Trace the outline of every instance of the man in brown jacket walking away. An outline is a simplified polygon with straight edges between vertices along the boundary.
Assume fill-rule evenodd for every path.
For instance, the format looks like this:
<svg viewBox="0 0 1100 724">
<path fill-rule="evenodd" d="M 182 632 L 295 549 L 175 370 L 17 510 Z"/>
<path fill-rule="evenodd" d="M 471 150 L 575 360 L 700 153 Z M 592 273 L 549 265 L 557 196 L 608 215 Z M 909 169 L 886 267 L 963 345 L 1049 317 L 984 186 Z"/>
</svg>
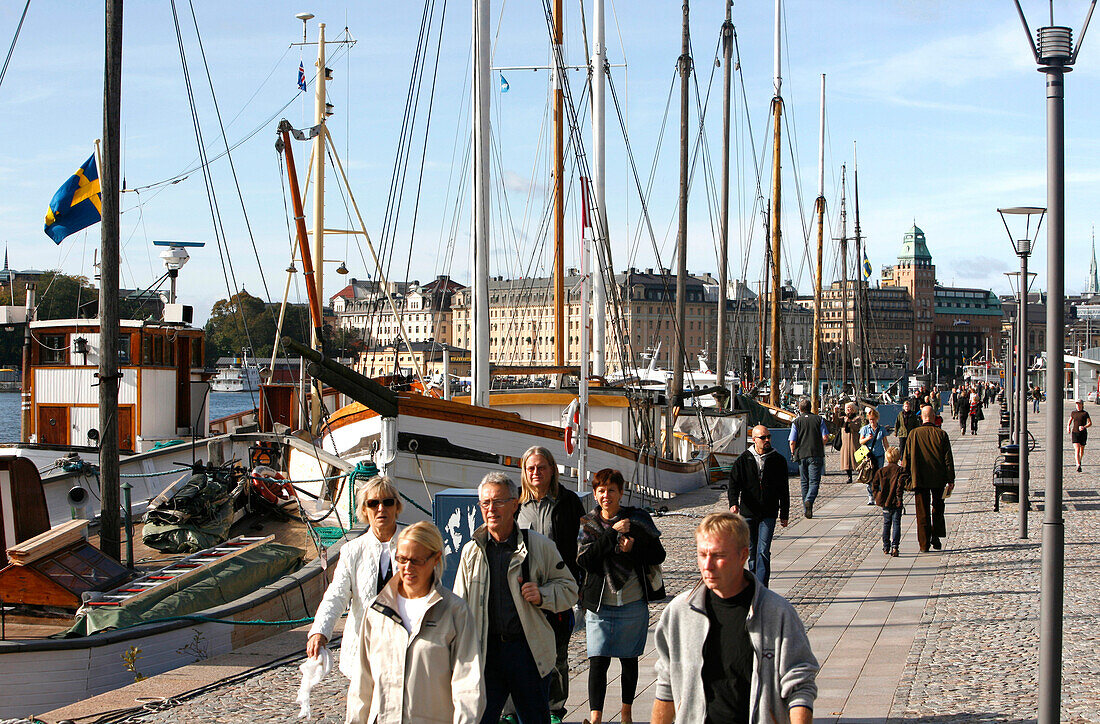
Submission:
<svg viewBox="0 0 1100 724">
<path fill-rule="evenodd" d="M 937 550 L 942 548 L 941 537 L 946 537 L 946 527 L 944 515 L 945 504 L 944 497 L 954 489 L 955 473 L 949 435 L 934 423 L 934 409 L 927 405 L 921 408 L 921 425 L 909 433 L 903 455 L 903 463 L 910 476 L 915 489 L 914 498 L 919 550 L 926 553 L 930 546 Z"/>
</svg>

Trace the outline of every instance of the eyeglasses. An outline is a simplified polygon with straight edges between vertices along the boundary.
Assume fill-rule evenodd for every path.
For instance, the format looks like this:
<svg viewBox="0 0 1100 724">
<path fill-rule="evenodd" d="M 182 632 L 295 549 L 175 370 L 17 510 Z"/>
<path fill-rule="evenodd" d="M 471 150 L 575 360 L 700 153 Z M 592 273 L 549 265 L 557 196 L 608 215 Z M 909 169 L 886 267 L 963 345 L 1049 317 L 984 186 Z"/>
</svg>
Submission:
<svg viewBox="0 0 1100 724">
<path fill-rule="evenodd" d="M 423 558 L 415 558 L 407 557 L 399 554 L 394 556 L 394 559 L 398 565 L 410 565 L 414 567 L 419 567 L 424 565 L 434 558 L 434 554 L 431 556 Z"/>
<path fill-rule="evenodd" d="M 768 435 L 760 435 L 756 436 L 756 439 L 764 440 L 768 439 L 772 439 L 770 434 Z"/>
<path fill-rule="evenodd" d="M 382 499 L 370 499 L 365 502 L 366 507 L 372 510 L 377 508 L 381 505 L 388 508 L 396 506 L 396 498 L 389 497 Z"/>
<path fill-rule="evenodd" d="M 487 510 L 491 508 L 495 510 L 498 510 L 502 508 L 509 502 L 515 500 L 515 498 L 506 498 L 504 499 L 482 500 L 479 501 L 479 507 L 483 510 Z"/>
</svg>

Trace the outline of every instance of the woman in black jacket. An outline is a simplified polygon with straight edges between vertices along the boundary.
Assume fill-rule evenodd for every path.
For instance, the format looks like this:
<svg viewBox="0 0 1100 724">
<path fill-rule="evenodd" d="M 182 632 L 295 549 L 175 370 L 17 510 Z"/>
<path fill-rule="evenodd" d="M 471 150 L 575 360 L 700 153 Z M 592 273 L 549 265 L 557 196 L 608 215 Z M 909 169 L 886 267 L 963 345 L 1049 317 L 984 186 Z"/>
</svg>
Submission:
<svg viewBox="0 0 1100 724">
<path fill-rule="evenodd" d="M 647 601 L 664 598 L 664 590 L 652 591 L 647 568 L 663 563 L 665 551 L 659 540 L 660 534 L 648 513 L 639 508 L 620 505 L 625 482 L 621 472 L 604 468 L 595 474 L 592 490 L 599 506 L 582 518 L 577 560 L 585 574 L 580 601 L 586 612 L 587 651 L 590 661 L 588 685 L 592 724 L 601 724 L 608 672 L 611 657 L 619 658 L 622 666 L 622 723 L 632 722 L 631 711 L 638 679 L 638 659 L 645 646 L 648 622 Z"/>
</svg>

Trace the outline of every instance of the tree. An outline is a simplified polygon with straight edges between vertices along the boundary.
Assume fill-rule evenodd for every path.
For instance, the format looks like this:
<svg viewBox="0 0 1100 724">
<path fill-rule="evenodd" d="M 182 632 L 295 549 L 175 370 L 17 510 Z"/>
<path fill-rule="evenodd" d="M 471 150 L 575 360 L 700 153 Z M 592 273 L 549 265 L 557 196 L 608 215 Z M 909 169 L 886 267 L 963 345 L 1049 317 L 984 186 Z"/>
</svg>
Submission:
<svg viewBox="0 0 1100 724">
<path fill-rule="evenodd" d="M 36 281 L 36 319 L 41 320 L 76 318 L 81 317 L 81 310 L 94 314 L 98 304 L 98 290 L 93 287 L 85 276 L 65 274 L 58 270 L 52 270 L 43 273 Z M 0 365 L 21 365 L 24 330 L 23 325 L 13 325 L 12 327 L 0 328 Z M 26 300 L 25 284 L 16 278 L 14 293 L 8 279 L 0 279 L 0 306 L 25 306 Z"/>
<path fill-rule="evenodd" d="M 239 355 L 243 348 L 251 348 L 253 357 L 272 357 L 276 325 L 279 311 L 278 305 L 268 304 L 243 289 L 232 297 L 215 302 L 205 328 L 206 336 L 206 364 L 211 367 L 219 357 Z M 288 305 L 281 334 L 304 343 L 308 343 L 310 332 L 309 313 L 306 305 Z"/>
</svg>

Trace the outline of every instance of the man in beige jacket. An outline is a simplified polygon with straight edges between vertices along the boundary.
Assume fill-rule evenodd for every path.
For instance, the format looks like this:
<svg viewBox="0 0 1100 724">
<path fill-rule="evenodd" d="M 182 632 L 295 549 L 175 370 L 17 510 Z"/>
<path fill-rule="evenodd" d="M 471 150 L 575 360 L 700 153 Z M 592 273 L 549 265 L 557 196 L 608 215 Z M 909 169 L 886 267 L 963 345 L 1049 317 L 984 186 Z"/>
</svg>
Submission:
<svg viewBox="0 0 1100 724">
<path fill-rule="evenodd" d="M 515 522 L 518 505 L 518 491 L 514 482 L 503 473 L 489 473 L 478 487 L 479 505 L 485 522 L 463 548 L 453 591 L 466 601 L 477 624 L 485 670 L 486 707 L 480 724 L 497 724 L 505 701 L 511 696 L 521 724 L 549 724 L 549 675 L 556 662 L 555 636 L 544 612 L 563 612 L 577 602 L 578 586 L 553 542 L 536 532 L 518 529 Z"/>
</svg>

